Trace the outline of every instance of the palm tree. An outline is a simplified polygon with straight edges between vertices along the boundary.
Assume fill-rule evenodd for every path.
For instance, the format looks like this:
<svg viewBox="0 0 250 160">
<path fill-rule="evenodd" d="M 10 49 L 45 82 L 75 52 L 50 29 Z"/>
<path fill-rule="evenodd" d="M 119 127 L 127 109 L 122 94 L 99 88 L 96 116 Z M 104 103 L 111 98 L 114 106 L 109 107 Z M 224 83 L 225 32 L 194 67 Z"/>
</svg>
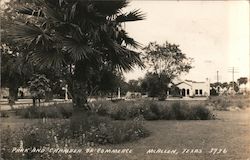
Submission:
<svg viewBox="0 0 250 160">
<path fill-rule="evenodd" d="M 111 70 L 128 71 L 132 69 L 136 65 L 144 67 L 138 53 L 132 50 L 141 46 L 133 38 L 129 37 L 127 32 L 124 29 L 124 22 L 143 20 L 144 16 L 139 9 L 124 14 L 121 10 L 129 4 L 126 0 L 110 1 L 75 0 L 38 0 L 30 3 L 16 10 L 21 14 L 27 15 L 27 23 L 17 21 L 9 31 L 9 34 L 17 41 L 21 41 L 29 50 L 26 55 L 30 62 L 42 68 L 46 67 L 49 68 L 53 67 L 59 70 L 66 69 L 68 82 L 73 100 L 73 105 L 75 109 L 83 109 L 88 110 L 87 100 L 88 92 L 87 94 L 88 83 L 91 79 L 91 75 L 101 70 L 106 67 Z"/>
</svg>

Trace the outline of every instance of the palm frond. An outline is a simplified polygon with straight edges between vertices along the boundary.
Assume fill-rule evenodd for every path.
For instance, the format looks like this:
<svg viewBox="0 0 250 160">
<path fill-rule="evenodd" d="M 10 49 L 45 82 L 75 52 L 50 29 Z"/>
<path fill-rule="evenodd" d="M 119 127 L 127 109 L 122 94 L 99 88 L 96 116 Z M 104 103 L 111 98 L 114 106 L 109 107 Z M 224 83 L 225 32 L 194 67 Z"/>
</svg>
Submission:
<svg viewBox="0 0 250 160">
<path fill-rule="evenodd" d="M 19 22 L 16 22 L 13 27 L 12 26 L 9 30 L 9 35 L 13 36 L 15 40 L 20 41 L 28 41 L 28 42 L 32 41 L 37 38 L 37 36 L 41 35 L 43 32 L 40 28 L 32 24 L 27 24 Z"/>
<path fill-rule="evenodd" d="M 128 33 L 123 30 L 122 29 L 119 33 L 119 38 L 120 38 L 122 42 L 123 40 L 125 44 L 127 47 L 127 45 L 131 47 L 136 48 L 141 47 L 141 45 L 136 41 L 132 38 L 128 36 Z"/>
<path fill-rule="evenodd" d="M 136 10 L 134 10 L 128 13 L 122 14 L 118 16 L 117 15 L 116 21 L 121 23 L 124 22 L 134 21 L 143 20 L 145 19 L 145 14 L 144 14 L 138 9 Z"/>
<path fill-rule="evenodd" d="M 47 18 L 52 20 L 56 22 L 63 22 L 63 14 L 57 10 L 54 10 L 56 9 L 49 7 L 47 4 L 46 7 L 44 9 L 44 13 Z"/>
<path fill-rule="evenodd" d="M 28 44 L 29 46 L 33 44 L 35 44 L 36 47 L 41 46 L 46 48 L 50 46 L 52 41 L 53 41 L 53 37 L 46 33 L 39 27 L 33 24 L 28 24 L 20 23 L 21 22 L 17 23 L 12 27 L 9 30 L 9 35 L 12 36 L 15 41 L 20 41 L 20 42 Z"/>
<path fill-rule="evenodd" d="M 138 66 L 142 68 L 144 68 L 145 67 L 143 63 L 140 58 L 139 53 L 135 52 L 124 47 L 116 43 L 117 42 L 112 42 L 113 44 L 112 43 L 113 48 L 113 52 L 109 53 L 113 66 L 115 66 L 115 68 L 117 68 L 126 72 L 132 69 L 133 69 L 133 67 L 137 65 Z"/>
<path fill-rule="evenodd" d="M 17 11 L 17 12 L 21 14 L 30 15 L 39 17 L 43 17 L 44 15 L 42 11 L 43 10 L 35 10 L 31 8 L 27 7 L 23 7 L 15 10 Z"/>
<path fill-rule="evenodd" d="M 102 14 L 109 16 L 111 16 L 120 12 L 121 9 L 127 6 L 129 2 L 126 0 L 100 0 L 98 1 L 93 1 L 94 5 L 98 12 L 100 12 Z"/>
<path fill-rule="evenodd" d="M 88 59 L 90 59 L 93 55 L 94 50 L 85 43 L 82 41 L 78 41 L 72 38 L 65 38 L 63 41 L 64 50 L 69 53 L 71 58 L 76 62 L 77 61 Z"/>
<path fill-rule="evenodd" d="M 31 51 L 29 54 L 28 60 L 36 66 L 38 66 L 40 68 L 60 68 L 63 63 L 64 63 L 64 59 L 62 53 L 57 51 L 56 49 L 51 49 L 49 50 L 39 50 Z"/>
</svg>

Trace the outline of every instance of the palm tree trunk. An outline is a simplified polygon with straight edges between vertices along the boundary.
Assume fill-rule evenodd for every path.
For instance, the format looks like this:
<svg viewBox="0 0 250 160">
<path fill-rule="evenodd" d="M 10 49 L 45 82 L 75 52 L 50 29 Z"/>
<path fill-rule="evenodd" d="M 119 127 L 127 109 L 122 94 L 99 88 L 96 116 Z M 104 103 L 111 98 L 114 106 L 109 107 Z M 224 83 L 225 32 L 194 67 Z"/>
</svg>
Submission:
<svg viewBox="0 0 250 160">
<path fill-rule="evenodd" d="M 9 99 L 11 103 L 15 103 L 16 100 L 17 102 L 18 98 L 18 87 L 14 85 L 13 85 L 9 87 Z"/>
</svg>

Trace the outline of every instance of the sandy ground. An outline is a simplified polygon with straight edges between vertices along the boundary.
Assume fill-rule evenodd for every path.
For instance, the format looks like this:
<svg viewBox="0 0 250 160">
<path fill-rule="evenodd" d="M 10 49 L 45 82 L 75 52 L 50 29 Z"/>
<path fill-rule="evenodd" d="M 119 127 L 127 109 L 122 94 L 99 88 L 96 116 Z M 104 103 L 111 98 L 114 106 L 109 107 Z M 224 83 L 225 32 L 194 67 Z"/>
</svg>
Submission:
<svg viewBox="0 0 250 160">
<path fill-rule="evenodd" d="M 151 135 L 148 137 L 135 142 L 116 145 L 95 146 L 94 149 L 102 148 L 103 149 L 130 149 L 132 153 L 119 154 L 101 153 L 96 153 L 96 150 L 91 154 L 88 153 L 87 159 L 85 153 L 78 159 L 111 160 L 135 160 L 139 159 L 146 160 L 216 160 L 250 160 L 250 109 L 246 110 L 236 111 L 222 111 L 216 112 L 218 119 L 217 120 L 199 121 L 145 121 L 145 126 L 151 131 Z M 39 120 L 20 120 L 9 118 L 5 118 L 1 120 L 0 128 L 4 128 L 8 125 L 15 127 L 21 126 L 27 123 L 34 123 Z M 168 153 L 155 153 L 147 154 L 148 149 L 161 149 L 166 151 L 170 150 L 171 151 L 176 150 L 174 154 Z M 189 153 L 183 153 L 184 149 L 189 149 Z M 213 153 L 209 153 L 212 148 L 214 148 Z M 191 153 L 192 151 L 197 153 Z"/>
</svg>

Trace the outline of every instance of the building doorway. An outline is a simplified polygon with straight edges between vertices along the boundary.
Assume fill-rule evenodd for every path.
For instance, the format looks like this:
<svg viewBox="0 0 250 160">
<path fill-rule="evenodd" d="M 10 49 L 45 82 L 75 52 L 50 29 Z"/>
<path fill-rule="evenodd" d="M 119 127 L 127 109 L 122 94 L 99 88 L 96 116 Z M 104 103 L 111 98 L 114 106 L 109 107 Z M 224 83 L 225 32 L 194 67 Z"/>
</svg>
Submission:
<svg viewBox="0 0 250 160">
<path fill-rule="evenodd" d="M 185 97 L 186 95 L 186 90 L 184 89 L 182 89 L 182 96 Z"/>
</svg>

